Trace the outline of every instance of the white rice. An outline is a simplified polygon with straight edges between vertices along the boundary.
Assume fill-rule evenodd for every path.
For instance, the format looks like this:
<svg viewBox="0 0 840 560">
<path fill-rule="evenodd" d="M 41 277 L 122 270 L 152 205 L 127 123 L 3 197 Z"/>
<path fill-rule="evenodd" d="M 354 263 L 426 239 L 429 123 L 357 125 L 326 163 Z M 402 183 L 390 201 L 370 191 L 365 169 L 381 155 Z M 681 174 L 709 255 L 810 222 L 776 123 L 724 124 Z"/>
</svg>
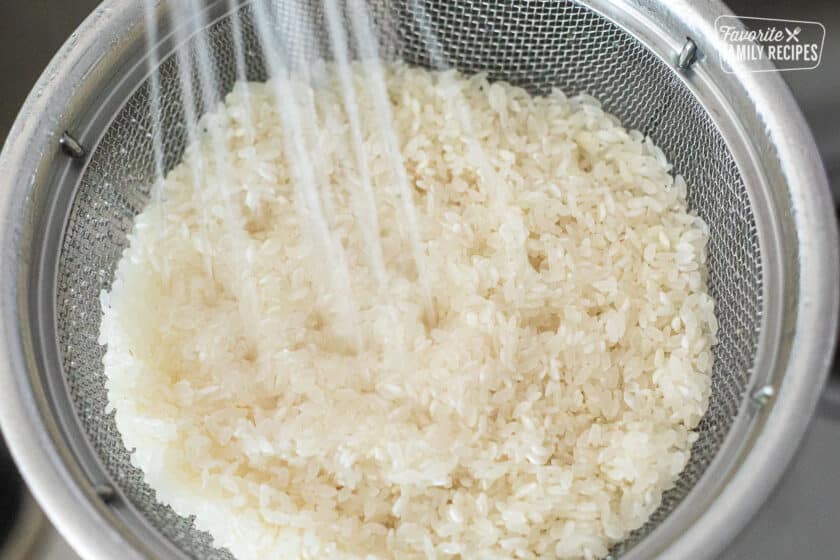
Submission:
<svg viewBox="0 0 840 560">
<path fill-rule="evenodd" d="M 637 131 L 627 131 L 591 97 L 567 98 L 560 90 L 541 98 L 506 84 L 395 65 L 386 68 L 386 83 L 402 155 L 412 189 L 426 285 L 434 305 L 434 317 L 426 310 L 393 167 L 389 161 L 366 73 L 354 66 L 353 74 L 387 277 L 383 286 L 365 236 L 364 199 L 337 80 L 327 77 L 313 87 L 294 81 L 298 101 L 311 93 L 318 122 L 299 134 L 312 160 L 324 218 L 340 243 L 349 281 L 301 213 L 284 144 L 283 123 L 269 84 L 241 83 L 202 123 L 225 142 L 218 151 L 206 131 L 162 184 L 161 197 L 138 215 L 110 293 L 103 294 L 101 337 L 109 396 L 123 440 L 160 500 L 197 523 L 239 559 L 358 558 L 597 558 L 647 520 L 684 467 L 708 400 L 716 322 L 705 278 L 706 224 L 687 210 L 685 182 L 672 176 L 663 153 Z"/>
</svg>

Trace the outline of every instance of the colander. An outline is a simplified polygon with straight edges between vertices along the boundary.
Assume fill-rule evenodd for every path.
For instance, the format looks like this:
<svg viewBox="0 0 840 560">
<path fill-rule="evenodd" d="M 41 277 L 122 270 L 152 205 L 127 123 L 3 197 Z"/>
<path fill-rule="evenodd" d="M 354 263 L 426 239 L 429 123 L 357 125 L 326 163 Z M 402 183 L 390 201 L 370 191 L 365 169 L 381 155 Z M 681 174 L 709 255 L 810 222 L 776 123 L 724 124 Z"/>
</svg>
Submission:
<svg viewBox="0 0 840 560">
<path fill-rule="evenodd" d="M 569 93 L 595 94 L 626 125 L 652 137 L 688 182 L 690 206 L 710 225 L 709 282 L 720 327 L 709 410 L 702 421 L 691 461 L 650 521 L 611 551 L 614 558 L 705 558 L 715 556 L 768 495 L 795 451 L 819 395 L 830 360 L 838 308 L 837 241 L 831 200 L 815 145 L 787 88 L 774 72 L 750 72 L 733 62 L 734 73 L 723 72 L 719 60 L 723 47 L 714 30 L 715 17 L 729 12 L 719 2 L 567 0 L 496 2 L 489 0 L 426 0 L 418 17 L 418 1 L 384 0 L 371 3 L 383 55 L 426 66 L 433 64 L 427 38 L 434 36 L 443 62 L 467 72 L 485 71 L 540 94 L 557 85 Z M 98 336 L 100 290 L 108 289 L 134 215 L 144 207 L 155 172 L 148 58 L 143 7 L 138 1 L 108 0 L 78 29 L 48 68 L 24 106 L 0 158 L 0 212 L 2 216 L 2 320 L 0 389 L 2 428 L 29 484 L 60 532 L 87 558 L 232 558 L 157 498 L 130 460 L 107 406 Z M 203 0 L 201 21 L 171 17 L 169 4 L 157 3 L 161 138 L 165 168 L 178 162 L 185 147 L 183 92 L 179 86 L 176 49 L 195 50 L 199 34 L 211 47 L 222 94 L 231 88 L 235 75 L 231 13 L 239 12 L 249 79 L 265 80 L 266 70 L 248 1 Z M 277 35 L 306 56 L 326 49 L 321 2 L 297 2 L 317 33 L 297 34 L 284 11 L 292 4 L 275 0 L 280 17 L 273 21 Z"/>
</svg>

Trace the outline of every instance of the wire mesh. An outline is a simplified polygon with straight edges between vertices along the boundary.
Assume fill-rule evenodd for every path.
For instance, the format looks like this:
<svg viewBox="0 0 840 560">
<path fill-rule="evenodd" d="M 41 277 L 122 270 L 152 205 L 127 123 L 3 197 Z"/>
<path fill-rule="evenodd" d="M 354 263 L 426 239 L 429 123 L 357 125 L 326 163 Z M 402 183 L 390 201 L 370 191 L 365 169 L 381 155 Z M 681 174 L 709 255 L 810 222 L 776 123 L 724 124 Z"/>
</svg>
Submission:
<svg viewBox="0 0 840 560">
<path fill-rule="evenodd" d="M 753 366 L 761 315 L 762 275 L 758 237 L 746 188 L 732 157 L 713 121 L 670 67 L 618 26 L 572 1 L 493 2 L 489 0 L 424 1 L 424 18 L 417 17 L 415 1 L 374 4 L 373 13 L 384 55 L 424 66 L 432 66 L 427 33 L 419 22 L 430 24 L 446 64 L 469 73 L 486 70 L 493 79 L 506 80 L 539 94 L 559 86 L 568 94 L 587 93 L 594 95 L 629 128 L 635 128 L 652 137 L 689 185 L 689 205 L 710 225 L 709 288 L 716 302 L 720 342 L 716 347 L 710 408 L 700 424 L 690 463 L 647 524 L 613 550 L 617 557 L 631 548 L 669 515 L 697 482 L 720 447 L 738 411 Z M 209 536 L 156 500 L 155 492 L 144 483 L 142 473 L 132 466 L 107 404 L 102 361 L 104 350 L 97 342 L 100 314 L 99 291 L 108 289 L 135 215 L 144 208 L 155 172 L 148 83 L 143 83 L 121 108 L 93 150 L 70 213 L 60 258 L 57 289 L 58 337 L 71 398 L 92 446 L 117 485 L 156 529 L 189 557 L 204 559 L 230 559 L 228 551 L 214 548 Z M 160 67 L 162 142 L 166 169 L 179 162 L 186 142 L 184 109 L 175 56 L 168 56 Z M 237 78 L 230 19 L 225 16 L 203 30 L 212 48 L 220 93 L 228 92 Z M 248 79 L 265 80 L 266 70 L 249 6 L 240 9 Z M 277 32 L 287 37 L 288 49 L 299 49 L 303 58 L 329 53 L 326 35 L 301 36 L 288 27 L 283 4 L 278 4 Z M 304 9 L 316 29 L 325 29 L 319 1 Z M 195 40 L 183 47 L 194 52 Z"/>
</svg>

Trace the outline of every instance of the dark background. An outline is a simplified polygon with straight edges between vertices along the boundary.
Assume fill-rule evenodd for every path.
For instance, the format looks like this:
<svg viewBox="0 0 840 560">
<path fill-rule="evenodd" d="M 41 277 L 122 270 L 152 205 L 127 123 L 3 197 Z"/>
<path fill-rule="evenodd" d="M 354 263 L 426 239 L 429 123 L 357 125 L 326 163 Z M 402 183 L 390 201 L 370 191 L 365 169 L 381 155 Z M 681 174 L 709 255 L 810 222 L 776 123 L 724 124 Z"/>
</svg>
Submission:
<svg viewBox="0 0 840 560">
<path fill-rule="evenodd" d="M 724 556 L 724 560 L 771 560 L 840 558 L 840 375 L 835 371 L 812 426 L 796 460 L 771 499 Z M 22 102 L 48 62 L 77 25 L 99 2 L 92 0 L 0 0 L 3 11 L 0 22 L 0 139 L 4 139 Z M 826 40 L 820 67 L 815 70 L 783 73 L 799 102 L 817 141 L 836 196 L 840 201 L 840 2 L 825 0 L 805 0 L 798 2 L 774 2 L 766 0 L 734 0 L 729 3 L 736 15 L 821 21 L 826 26 Z M 9 500 L 15 496 L 16 480 L 0 447 L 0 496 Z M 0 525 L 10 506 L 0 500 Z"/>
</svg>

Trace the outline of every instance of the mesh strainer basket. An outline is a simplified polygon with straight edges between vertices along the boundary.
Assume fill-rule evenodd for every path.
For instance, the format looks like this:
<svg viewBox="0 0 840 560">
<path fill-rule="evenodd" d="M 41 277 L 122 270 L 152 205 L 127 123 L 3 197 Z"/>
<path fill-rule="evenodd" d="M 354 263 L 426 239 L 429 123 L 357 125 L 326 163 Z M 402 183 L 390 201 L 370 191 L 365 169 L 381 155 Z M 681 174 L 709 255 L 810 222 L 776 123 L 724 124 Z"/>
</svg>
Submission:
<svg viewBox="0 0 840 560">
<path fill-rule="evenodd" d="M 372 3 L 384 54 L 429 66 L 428 24 L 448 64 L 467 72 L 483 71 L 540 93 L 558 85 L 568 93 L 591 92 L 627 126 L 651 136 L 690 185 L 689 204 L 710 224 L 710 285 L 720 326 L 710 407 L 701 424 L 691 461 L 650 521 L 612 551 L 617 558 L 715 556 L 765 498 L 792 455 L 814 407 L 830 358 L 838 301 L 835 225 L 825 180 L 813 142 L 782 80 L 773 73 L 722 72 L 713 21 L 726 10 L 719 3 L 568 1 L 425 1 L 423 18 L 415 17 L 416 3 L 390 0 Z M 107 413 L 98 332 L 100 290 L 108 288 L 134 216 L 143 208 L 154 171 L 144 21 L 141 3 L 106 1 L 80 28 L 49 67 L 23 109 L 0 159 L 0 210 L 2 214 L 2 426 L 26 478 L 58 528 L 83 555 L 93 558 L 232 558 L 192 525 L 159 501 L 130 462 L 111 414 Z M 207 0 L 200 32 L 212 47 L 222 93 L 230 89 L 235 78 L 230 13 L 241 13 L 249 78 L 267 78 L 248 2 Z M 175 24 L 162 3 L 155 14 L 160 18 L 161 108 L 165 165 L 178 162 L 185 146 L 183 99 L 178 80 Z M 324 26 L 319 1 L 302 5 L 317 30 Z M 291 46 L 307 51 L 325 38 L 315 32 L 309 45 L 292 41 Z M 292 34 L 280 6 L 277 34 Z M 195 37 L 180 47 L 195 49 Z"/>
</svg>

